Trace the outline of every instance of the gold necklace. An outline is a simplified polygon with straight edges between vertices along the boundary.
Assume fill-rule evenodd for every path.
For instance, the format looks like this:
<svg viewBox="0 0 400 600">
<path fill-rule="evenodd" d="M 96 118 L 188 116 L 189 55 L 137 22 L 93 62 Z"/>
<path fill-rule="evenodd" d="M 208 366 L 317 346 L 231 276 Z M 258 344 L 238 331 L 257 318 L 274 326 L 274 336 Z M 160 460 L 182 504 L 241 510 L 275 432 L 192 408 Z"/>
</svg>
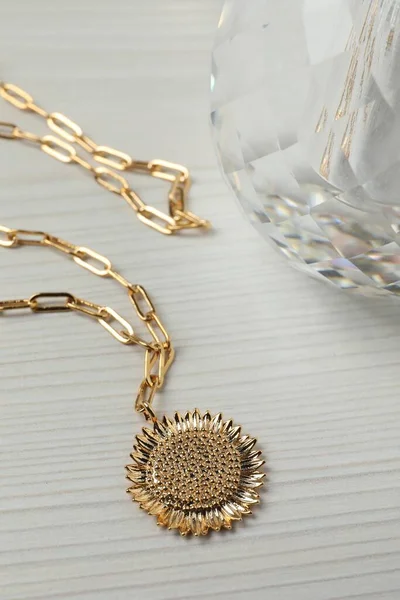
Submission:
<svg viewBox="0 0 400 600">
<path fill-rule="evenodd" d="M 157 523 L 170 529 L 176 529 L 182 534 L 206 535 L 210 530 L 231 529 L 232 522 L 252 513 L 250 508 L 260 502 L 259 489 L 265 477 L 261 452 L 255 449 L 256 439 L 241 434 L 241 428 L 230 420 L 224 421 L 220 412 L 213 417 L 208 411 L 202 414 L 197 409 L 182 416 L 177 412 L 172 418 L 155 416 L 153 404 L 156 393 L 163 388 L 167 374 L 174 360 L 175 353 L 170 336 L 161 320 L 149 295 L 142 286 L 131 283 L 114 268 L 109 259 L 86 247 L 78 246 L 45 232 L 15 229 L 0 225 L 0 247 L 9 248 L 32 246 L 51 248 L 69 257 L 79 266 L 100 277 L 113 279 L 125 289 L 137 315 L 147 330 L 150 338 L 146 340 L 137 334 L 131 324 L 112 308 L 79 298 L 70 293 L 38 293 L 26 299 L 0 301 L 0 316 L 11 310 L 28 309 L 34 313 L 74 311 L 95 320 L 119 342 L 128 346 L 136 345 L 144 349 L 144 375 L 136 397 L 135 408 L 149 423 L 136 438 L 130 463 L 126 467 L 130 486 L 127 491 L 143 510 L 157 517 Z M 180 212 L 175 223 L 180 223 Z M 168 232 L 175 233 L 175 228 Z"/>
<path fill-rule="evenodd" d="M 30 94 L 16 85 L 10 83 L 0 82 L 0 96 L 15 107 L 23 111 L 32 113 L 46 120 L 48 127 L 60 137 L 51 135 L 41 136 L 23 130 L 13 123 L 0 121 L 0 139 L 17 140 L 32 144 L 60 162 L 78 165 L 91 174 L 96 182 L 109 191 L 122 197 L 135 212 L 139 220 L 148 226 L 165 235 L 171 235 L 183 230 L 192 229 L 204 230 L 210 228 L 210 223 L 187 210 L 188 194 L 191 182 L 188 170 L 184 166 L 163 160 L 142 161 L 133 159 L 130 155 L 107 146 L 98 145 L 84 133 L 80 126 L 63 114 L 58 112 L 49 113 L 35 102 Z M 168 196 L 169 214 L 144 203 L 140 197 L 130 186 L 126 178 L 115 171 L 132 172 L 164 180 L 171 184 Z M 74 143 L 88 154 L 96 162 L 105 165 L 105 167 L 94 166 L 77 153 Z"/>
</svg>

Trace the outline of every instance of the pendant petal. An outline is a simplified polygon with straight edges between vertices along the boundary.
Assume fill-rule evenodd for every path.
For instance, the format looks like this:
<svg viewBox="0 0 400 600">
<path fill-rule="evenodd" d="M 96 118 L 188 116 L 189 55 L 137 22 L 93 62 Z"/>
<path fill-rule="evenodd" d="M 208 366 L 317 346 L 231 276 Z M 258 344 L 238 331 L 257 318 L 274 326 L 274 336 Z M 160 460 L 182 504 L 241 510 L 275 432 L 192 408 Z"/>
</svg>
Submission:
<svg viewBox="0 0 400 600">
<path fill-rule="evenodd" d="M 179 527 L 179 531 L 181 536 L 186 536 L 191 530 L 190 524 L 189 524 L 187 516 L 185 515 Z"/>
<path fill-rule="evenodd" d="M 138 452 L 133 453 L 130 455 L 133 461 L 138 465 L 144 467 L 147 465 L 148 459 L 147 457 L 137 451 Z"/>
<path fill-rule="evenodd" d="M 198 536 L 202 534 L 203 527 L 202 520 L 202 516 L 200 512 L 192 511 L 190 518 L 191 524 L 191 529 L 192 533 L 196 536 Z"/>
<path fill-rule="evenodd" d="M 224 519 L 221 513 L 218 509 L 214 508 L 213 508 L 208 511 L 207 512 L 207 517 L 211 527 L 214 530 L 219 531 L 223 525 Z"/>
<path fill-rule="evenodd" d="M 164 505 L 156 499 L 154 498 L 150 498 L 143 504 L 143 508 L 151 515 L 157 515 L 164 509 Z"/>
<path fill-rule="evenodd" d="M 186 429 L 184 420 L 182 416 L 177 412 L 176 412 L 174 416 L 175 425 L 178 432 L 184 432 Z"/>
<path fill-rule="evenodd" d="M 186 430 L 189 431 L 193 429 L 193 418 L 192 413 L 188 411 L 185 415 L 184 419 L 185 421 Z"/>
<path fill-rule="evenodd" d="M 132 465 L 126 465 L 126 470 L 131 473 L 144 473 L 143 468 L 140 467 L 136 464 Z"/>
<path fill-rule="evenodd" d="M 136 438 L 139 448 L 145 450 L 149 455 L 154 448 L 156 444 L 148 439 L 143 435 L 137 435 Z"/>
<path fill-rule="evenodd" d="M 212 431 L 216 433 L 218 433 L 221 431 L 222 423 L 222 415 L 223 414 L 219 413 L 212 419 L 210 426 L 210 431 Z"/>
<path fill-rule="evenodd" d="M 181 510 L 175 510 L 173 509 L 170 514 L 169 519 L 168 528 L 171 529 L 175 529 L 179 528 L 184 519 L 185 515 L 184 514 Z"/>
<path fill-rule="evenodd" d="M 211 415 L 209 411 L 206 411 L 206 412 L 203 417 L 203 429 L 205 430 L 209 430 L 211 421 L 212 419 Z"/>
<path fill-rule="evenodd" d="M 144 470 L 132 473 L 127 473 L 126 478 L 135 484 L 145 484 L 146 482 L 146 474 Z"/>
<path fill-rule="evenodd" d="M 260 460 L 261 455 L 261 451 L 254 451 L 241 457 L 241 464 L 243 469 L 244 469 Z"/>
<path fill-rule="evenodd" d="M 133 498 L 136 502 L 142 503 L 147 502 L 150 498 L 149 494 L 146 488 L 144 488 L 141 486 L 133 486 L 129 488 L 128 487 L 127 492 L 131 493 Z"/>
<path fill-rule="evenodd" d="M 207 518 L 206 520 L 206 515 L 205 511 L 202 511 L 199 515 L 201 527 L 201 535 L 207 535 L 207 534 L 209 530 L 209 524 Z"/>
<path fill-rule="evenodd" d="M 154 431 L 162 438 L 167 438 L 169 435 L 168 430 L 160 421 L 156 421 L 154 424 Z"/>
<path fill-rule="evenodd" d="M 262 452 L 261 450 L 254 450 L 250 452 L 246 455 L 247 456 L 242 457 L 242 461 L 246 461 L 251 460 L 255 458 L 257 459 L 261 456 Z"/>
<path fill-rule="evenodd" d="M 230 519 L 235 520 L 241 520 L 242 516 L 240 511 L 238 511 L 234 503 L 232 502 L 228 502 L 222 506 L 222 510 L 225 515 Z"/>
<path fill-rule="evenodd" d="M 166 416 L 164 416 L 163 419 L 163 424 L 170 432 L 174 434 L 177 433 L 177 429 L 174 423 Z"/>
<path fill-rule="evenodd" d="M 193 423 L 193 428 L 196 430 L 200 430 L 201 428 L 202 419 L 200 413 L 196 407 L 192 417 Z"/>
<path fill-rule="evenodd" d="M 259 496 L 257 493 L 250 489 L 243 489 L 239 488 L 235 493 L 234 498 L 235 501 L 240 500 L 238 501 L 244 503 L 249 504 L 255 504 L 259 502 Z"/>
<path fill-rule="evenodd" d="M 238 512 L 243 515 L 247 515 L 252 514 L 251 510 L 246 506 L 242 505 L 244 504 L 237 503 L 232 501 L 231 504 L 236 508 L 237 512 Z"/>
<path fill-rule="evenodd" d="M 235 441 L 239 439 L 241 431 L 241 427 L 239 426 L 235 426 L 227 433 L 227 437 L 232 441 Z"/>
<path fill-rule="evenodd" d="M 233 422 L 231 418 L 230 420 L 226 421 L 222 428 L 222 432 L 226 434 L 228 434 L 232 431 Z"/>
<path fill-rule="evenodd" d="M 245 475 L 240 478 L 240 485 L 244 488 L 257 488 L 263 486 L 264 484 L 263 478 L 265 477 L 265 474 L 261 474 L 253 473 L 254 474 L 250 474 L 247 476 Z M 255 478 L 259 475 L 261 475 L 261 478 Z"/>
<path fill-rule="evenodd" d="M 248 436 L 243 436 L 239 441 L 236 447 L 238 451 L 242 454 L 246 454 L 246 453 L 250 452 L 255 445 L 257 440 Z"/>
<path fill-rule="evenodd" d="M 144 435 L 149 441 L 150 442 L 154 444 L 152 445 L 157 445 L 159 441 L 159 439 L 155 432 L 145 427 L 143 427 L 142 430 Z"/>
<path fill-rule="evenodd" d="M 186 528 L 188 532 L 190 532 L 194 533 L 193 529 L 195 527 L 194 525 L 194 521 L 192 518 L 192 513 L 190 512 L 186 514 L 185 519 L 185 530 Z M 193 528 L 192 527 L 193 524 Z"/>
<path fill-rule="evenodd" d="M 265 460 L 260 460 L 254 459 L 250 461 L 246 461 L 242 463 L 242 472 L 247 473 L 245 474 L 251 473 L 257 471 L 265 464 Z"/>
<path fill-rule="evenodd" d="M 158 515 L 157 521 L 157 525 L 162 526 L 166 526 L 168 525 L 169 517 L 171 510 L 170 508 L 165 508 L 161 510 L 161 511 Z"/>
</svg>

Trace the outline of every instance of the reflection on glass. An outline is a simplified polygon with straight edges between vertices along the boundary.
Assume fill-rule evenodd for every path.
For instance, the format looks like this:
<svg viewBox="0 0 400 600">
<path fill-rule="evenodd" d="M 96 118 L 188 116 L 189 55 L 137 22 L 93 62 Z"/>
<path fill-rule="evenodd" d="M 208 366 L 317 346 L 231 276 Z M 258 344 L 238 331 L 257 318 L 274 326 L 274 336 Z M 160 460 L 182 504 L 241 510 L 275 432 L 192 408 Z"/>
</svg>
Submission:
<svg viewBox="0 0 400 600">
<path fill-rule="evenodd" d="M 213 53 L 212 120 L 217 148 L 223 170 L 240 201 L 259 231 L 299 268 L 342 287 L 369 293 L 400 293 L 400 3 L 396 0 L 253 0 L 245 3 L 240 0 L 229 0 L 225 4 Z"/>
</svg>

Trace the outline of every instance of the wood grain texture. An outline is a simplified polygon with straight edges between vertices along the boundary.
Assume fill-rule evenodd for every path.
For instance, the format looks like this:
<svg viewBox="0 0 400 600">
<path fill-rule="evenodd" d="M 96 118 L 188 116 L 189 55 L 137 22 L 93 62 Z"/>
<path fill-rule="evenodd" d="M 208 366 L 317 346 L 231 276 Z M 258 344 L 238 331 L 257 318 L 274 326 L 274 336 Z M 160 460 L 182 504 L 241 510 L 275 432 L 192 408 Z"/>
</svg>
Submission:
<svg viewBox="0 0 400 600">
<path fill-rule="evenodd" d="M 6 142 L 0 144 L 1 222 L 10 226 L 44 229 L 108 255 L 128 278 L 148 286 L 171 331 L 179 354 L 159 406 L 168 413 L 187 408 L 221 410 L 257 437 L 269 459 L 270 485 L 261 509 L 234 532 L 201 539 L 184 539 L 160 529 L 125 496 L 124 470 L 135 433 L 143 423 L 132 411 L 133 392 L 141 378 L 142 354 L 119 345 L 91 322 L 68 315 L 2 317 L 0 321 L 0 432 L 1 454 L 0 503 L 0 600 L 119 600 L 136 597 L 145 600 L 246 599 L 291 600 L 398 599 L 400 595 L 400 441 L 398 371 L 400 348 L 400 310 L 394 302 L 361 300 L 336 292 L 293 271 L 268 248 L 244 220 L 219 173 L 208 130 L 209 55 L 221 3 L 216 0 L 73 0 L 63 3 L 46 0 L 1 1 L 0 76 L 23 86 L 48 108 L 65 112 L 98 140 L 143 158 L 162 157 L 187 164 L 196 178 L 191 197 L 193 210 L 213 221 L 215 232 L 207 237 L 166 239 L 140 225 L 122 202 L 96 186 L 77 169 L 59 164 L 33 149 Z M 40 290 L 67 290 L 126 312 L 130 309 L 115 285 L 99 280 L 54 253 L 36 249 L 0 252 L 1 298 L 24 297 Z M 1 104 L 0 117 L 41 131 L 38 121 Z M 162 187 L 140 178 L 136 186 L 149 201 L 160 202 Z"/>
</svg>

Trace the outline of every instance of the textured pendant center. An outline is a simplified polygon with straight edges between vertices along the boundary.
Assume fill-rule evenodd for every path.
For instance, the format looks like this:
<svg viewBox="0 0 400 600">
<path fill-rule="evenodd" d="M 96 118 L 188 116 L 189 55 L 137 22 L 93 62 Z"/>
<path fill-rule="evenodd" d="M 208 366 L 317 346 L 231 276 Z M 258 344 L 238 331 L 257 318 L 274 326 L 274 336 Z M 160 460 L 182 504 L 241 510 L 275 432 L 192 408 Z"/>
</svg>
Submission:
<svg viewBox="0 0 400 600">
<path fill-rule="evenodd" d="M 165 505 L 177 509 L 207 509 L 227 501 L 236 490 L 239 483 L 241 472 L 240 454 L 229 439 L 220 433 L 194 430 L 175 434 L 160 442 L 151 454 L 146 471 L 146 480 L 155 497 L 159 498 Z"/>
</svg>

